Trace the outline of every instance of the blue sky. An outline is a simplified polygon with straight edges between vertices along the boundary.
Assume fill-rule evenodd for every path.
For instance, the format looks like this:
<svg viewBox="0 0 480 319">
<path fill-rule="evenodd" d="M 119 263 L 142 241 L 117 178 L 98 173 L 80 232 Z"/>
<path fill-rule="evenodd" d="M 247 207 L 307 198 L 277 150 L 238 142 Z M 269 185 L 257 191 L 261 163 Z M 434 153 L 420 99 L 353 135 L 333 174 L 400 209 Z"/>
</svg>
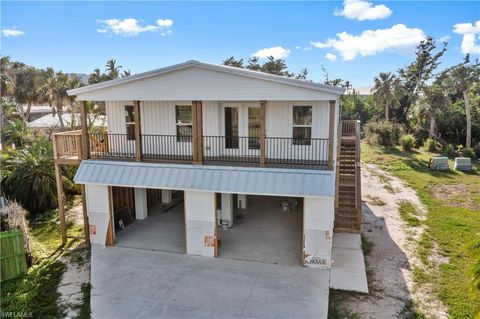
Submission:
<svg viewBox="0 0 480 319">
<path fill-rule="evenodd" d="M 115 58 L 121 65 L 137 73 L 193 59 L 219 64 L 224 58 L 231 56 L 247 58 L 255 54 L 264 56 L 262 49 L 286 59 L 291 71 L 297 72 L 304 67 L 308 67 L 310 79 L 323 82 L 322 64 L 327 70 L 331 78 L 347 78 L 356 86 L 369 85 L 379 71 L 393 71 L 411 62 L 414 44 L 426 34 L 438 39 L 448 39 L 448 50 L 442 61 L 443 66 L 459 63 L 467 51 L 477 58 L 480 51 L 480 1 L 463 2 L 429 1 L 424 2 L 347 0 L 334 2 L 164 2 L 23 2 L 1 1 L 1 54 L 38 67 L 50 66 L 66 72 L 90 73 L 96 67 L 103 69 L 107 59 Z"/>
</svg>

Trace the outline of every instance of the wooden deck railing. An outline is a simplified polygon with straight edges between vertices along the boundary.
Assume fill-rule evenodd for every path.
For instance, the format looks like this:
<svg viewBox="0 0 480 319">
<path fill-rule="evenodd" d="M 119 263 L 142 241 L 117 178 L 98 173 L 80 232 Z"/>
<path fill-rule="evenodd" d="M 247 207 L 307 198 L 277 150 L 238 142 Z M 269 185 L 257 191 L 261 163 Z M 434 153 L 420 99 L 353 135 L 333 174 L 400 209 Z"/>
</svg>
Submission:
<svg viewBox="0 0 480 319">
<path fill-rule="evenodd" d="M 355 120 L 344 120 L 340 122 L 342 123 L 342 136 L 355 136 L 357 132 L 357 126 L 358 128 L 358 133 L 360 128 L 359 125 L 359 121 Z"/>
<path fill-rule="evenodd" d="M 81 161 L 83 155 L 82 144 L 82 131 L 80 130 L 73 131 L 56 133 L 52 134 L 52 140 L 54 152 L 54 158 L 64 160 Z"/>
</svg>

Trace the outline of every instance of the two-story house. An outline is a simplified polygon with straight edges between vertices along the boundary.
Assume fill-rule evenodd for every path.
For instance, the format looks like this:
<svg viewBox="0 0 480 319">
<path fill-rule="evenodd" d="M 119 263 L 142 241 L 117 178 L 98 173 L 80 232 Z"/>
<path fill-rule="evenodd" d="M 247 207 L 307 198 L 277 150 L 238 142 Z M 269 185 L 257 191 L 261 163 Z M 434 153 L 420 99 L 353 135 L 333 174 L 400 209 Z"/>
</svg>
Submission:
<svg viewBox="0 0 480 319">
<path fill-rule="evenodd" d="M 87 132 L 84 102 L 82 109 L 82 131 L 55 134 L 54 140 L 57 165 L 80 164 L 74 180 L 84 188 L 85 211 L 90 239 L 93 244 L 114 245 L 179 252 L 194 255 L 268 261 L 329 269 L 332 258 L 332 239 L 334 231 L 358 232 L 360 226 L 358 152 L 358 123 L 339 121 L 339 97 L 345 90 L 341 88 L 236 68 L 193 61 L 188 62 L 119 79 L 82 87 L 67 92 L 78 101 L 104 101 L 106 105 L 107 127 L 105 131 Z"/>
</svg>

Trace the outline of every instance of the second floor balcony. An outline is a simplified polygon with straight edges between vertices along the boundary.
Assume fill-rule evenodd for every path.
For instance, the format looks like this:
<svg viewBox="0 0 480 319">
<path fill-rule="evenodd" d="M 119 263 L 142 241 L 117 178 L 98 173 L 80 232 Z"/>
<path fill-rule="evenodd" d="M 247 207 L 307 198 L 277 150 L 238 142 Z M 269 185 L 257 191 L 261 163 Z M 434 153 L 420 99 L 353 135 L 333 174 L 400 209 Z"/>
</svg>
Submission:
<svg viewBox="0 0 480 319">
<path fill-rule="evenodd" d="M 62 161 L 78 161 L 84 158 L 98 159 L 161 162 L 191 163 L 211 165 L 246 166 L 261 166 L 306 169 L 331 169 L 332 148 L 329 138 L 293 138 L 265 136 L 261 138 L 260 134 L 252 133 L 248 136 L 201 136 L 197 139 L 194 134 L 166 135 L 140 134 L 140 144 L 132 134 L 115 134 L 106 132 L 90 133 L 86 134 L 88 148 L 88 152 L 84 152 L 85 144 L 82 140 L 82 131 L 55 133 L 52 140 L 55 146 L 55 159 Z M 199 154 L 195 154 L 197 149 L 201 150 Z"/>
</svg>

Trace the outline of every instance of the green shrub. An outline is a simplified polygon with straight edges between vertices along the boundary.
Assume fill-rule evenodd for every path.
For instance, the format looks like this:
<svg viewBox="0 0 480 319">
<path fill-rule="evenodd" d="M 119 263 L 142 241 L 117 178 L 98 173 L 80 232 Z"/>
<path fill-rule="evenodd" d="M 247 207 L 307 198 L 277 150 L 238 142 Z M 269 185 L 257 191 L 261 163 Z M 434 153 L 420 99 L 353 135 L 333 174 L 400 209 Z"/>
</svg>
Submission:
<svg viewBox="0 0 480 319">
<path fill-rule="evenodd" d="M 476 156 L 474 149 L 470 148 L 464 148 L 462 152 L 462 156 L 464 157 L 468 157 L 475 160 Z"/>
<path fill-rule="evenodd" d="M 400 124 L 391 122 L 383 121 L 371 122 L 367 123 L 364 127 L 365 138 L 368 144 L 373 145 L 378 145 L 386 147 L 390 147 L 398 145 L 400 137 L 403 133 L 403 128 Z"/>
<path fill-rule="evenodd" d="M 444 149 L 443 151 L 446 156 L 450 158 L 454 157 L 455 155 L 455 147 L 451 144 L 447 144 Z"/>
<path fill-rule="evenodd" d="M 400 144 L 402 148 L 405 152 L 409 152 L 410 151 L 414 148 L 415 144 L 415 138 L 413 135 L 409 134 L 404 134 L 406 135 L 402 135 L 400 139 Z"/>
<path fill-rule="evenodd" d="M 433 139 L 429 138 L 427 138 L 424 143 L 423 146 L 424 149 L 430 152 L 436 152 L 438 148 L 438 142 Z"/>
</svg>

